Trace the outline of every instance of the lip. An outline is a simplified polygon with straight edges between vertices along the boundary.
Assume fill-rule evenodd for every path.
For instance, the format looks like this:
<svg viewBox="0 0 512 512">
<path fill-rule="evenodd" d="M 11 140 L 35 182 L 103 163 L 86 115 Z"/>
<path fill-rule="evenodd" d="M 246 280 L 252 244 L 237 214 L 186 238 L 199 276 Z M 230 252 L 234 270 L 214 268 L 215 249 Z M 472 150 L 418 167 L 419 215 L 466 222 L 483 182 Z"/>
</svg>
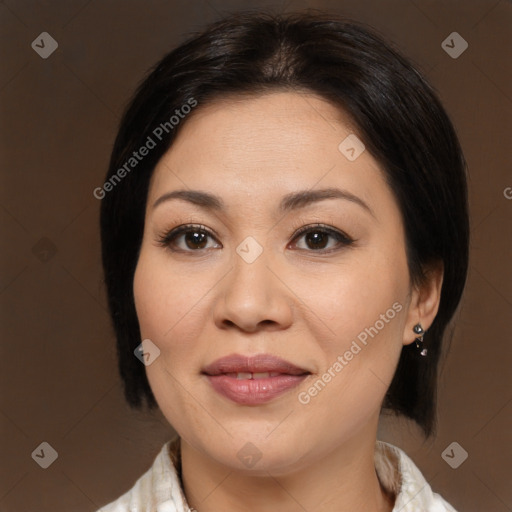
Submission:
<svg viewBox="0 0 512 512">
<path fill-rule="evenodd" d="M 260 354 L 253 356 L 246 356 L 238 354 L 233 354 L 225 357 L 218 359 L 204 368 L 202 372 L 207 378 L 215 391 L 227 398 L 239 404 L 246 405 L 257 405 L 269 402 L 300 384 L 311 372 L 279 357 L 268 354 Z M 258 378 L 247 378 L 243 375 L 239 379 L 236 375 L 246 373 L 269 373 L 274 375 Z"/>
</svg>

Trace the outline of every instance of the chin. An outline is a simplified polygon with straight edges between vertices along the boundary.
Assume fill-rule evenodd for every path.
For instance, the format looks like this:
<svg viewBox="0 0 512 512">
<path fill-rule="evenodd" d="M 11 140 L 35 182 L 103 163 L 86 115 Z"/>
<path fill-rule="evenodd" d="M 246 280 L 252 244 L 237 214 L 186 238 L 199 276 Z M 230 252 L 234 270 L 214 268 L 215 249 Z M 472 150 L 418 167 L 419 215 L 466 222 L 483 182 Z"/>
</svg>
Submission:
<svg viewBox="0 0 512 512">
<path fill-rule="evenodd" d="M 255 476 L 263 476 L 285 474 L 301 468 L 306 455 L 296 448 L 301 445 L 301 440 L 291 436 L 286 436 L 286 442 L 278 438 L 270 439 L 267 431 L 259 433 L 253 431 L 245 435 L 239 433 L 235 436 L 229 437 L 222 442 L 218 442 L 210 438 L 205 441 L 205 451 L 211 458 L 236 472 L 248 474 Z"/>
</svg>

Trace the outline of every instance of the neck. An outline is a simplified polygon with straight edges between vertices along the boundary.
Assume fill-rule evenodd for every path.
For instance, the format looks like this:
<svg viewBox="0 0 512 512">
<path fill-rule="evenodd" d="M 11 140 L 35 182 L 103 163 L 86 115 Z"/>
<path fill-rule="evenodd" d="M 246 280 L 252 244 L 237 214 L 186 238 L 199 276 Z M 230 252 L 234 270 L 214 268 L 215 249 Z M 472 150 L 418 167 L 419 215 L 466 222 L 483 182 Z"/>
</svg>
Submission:
<svg viewBox="0 0 512 512">
<path fill-rule="evenodd" d="M 181 465 L 184 490 L 189 506 L 199 512 L 248 512 L 256 510 L 287 512 L 304 512 L 304 510 L 314 510 L 318 512 L 353 512 L 353 510 L 364 510 L 368 512 L 392 512 L 395 497 L 389 496 L 381 486 L 375 470 L 374 455 L 376 436 L 376 424 L 372 436 L 368 436 L 368 432 L 363 432 L 318 459 L 310 465 L 284 475 L 274 476 L 269 471 L 263 476 L 251 476 L 221 464 L 197 450 L 181 439 Z"/>
</svg>

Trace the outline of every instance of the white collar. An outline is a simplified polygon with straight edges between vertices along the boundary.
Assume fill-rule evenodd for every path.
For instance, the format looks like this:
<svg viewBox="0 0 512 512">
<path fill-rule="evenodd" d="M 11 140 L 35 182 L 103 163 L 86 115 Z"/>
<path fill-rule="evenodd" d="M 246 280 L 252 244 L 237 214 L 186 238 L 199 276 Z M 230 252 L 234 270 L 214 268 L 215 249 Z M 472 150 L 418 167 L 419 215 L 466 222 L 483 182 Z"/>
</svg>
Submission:
<svg viewBox="0 0 512 512">
<path fill-rule="evenodd" d="M 189 512 L 190 510 L 183 492 L 177 470 L 178 464 L 179 438 L 175 438 L 166 442 L 156 457 L 151 468 L 139 478 L 131 489 L 113 502 L 101 508 L 96 512 Z M 375 452 L 375 467 L 379 479 L 384 488 L 390 491 L 396 496 L 393 512 L 456 512 L 454 508 L 439 495 L 433 492 L 430 486 L 412 460 L 399 448 L 388 443 L 377 440 Z"/>
</svg>

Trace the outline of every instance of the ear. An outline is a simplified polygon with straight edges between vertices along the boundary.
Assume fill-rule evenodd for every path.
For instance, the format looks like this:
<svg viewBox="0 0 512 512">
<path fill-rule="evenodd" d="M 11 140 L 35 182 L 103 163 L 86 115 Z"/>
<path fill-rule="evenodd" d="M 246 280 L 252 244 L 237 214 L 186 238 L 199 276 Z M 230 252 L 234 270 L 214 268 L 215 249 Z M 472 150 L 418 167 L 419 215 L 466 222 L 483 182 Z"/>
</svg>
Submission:
<svg viewBox="0 0 512 512">
<path fill-rule="evenodd" d="M 425 272 L 425 277 L 420 285 L 413 286 L 411 293 L 411 299 L 403 335 L 403 345 L 412 344 L 418 335 L 414 333 L 413 328 L 416 324 L 420 323 L 424 331 L 428 331 L 434 320 L 439 308 L 444 271 L 443 263 L 439 262 L 428 267 Z"/>
</svg>

